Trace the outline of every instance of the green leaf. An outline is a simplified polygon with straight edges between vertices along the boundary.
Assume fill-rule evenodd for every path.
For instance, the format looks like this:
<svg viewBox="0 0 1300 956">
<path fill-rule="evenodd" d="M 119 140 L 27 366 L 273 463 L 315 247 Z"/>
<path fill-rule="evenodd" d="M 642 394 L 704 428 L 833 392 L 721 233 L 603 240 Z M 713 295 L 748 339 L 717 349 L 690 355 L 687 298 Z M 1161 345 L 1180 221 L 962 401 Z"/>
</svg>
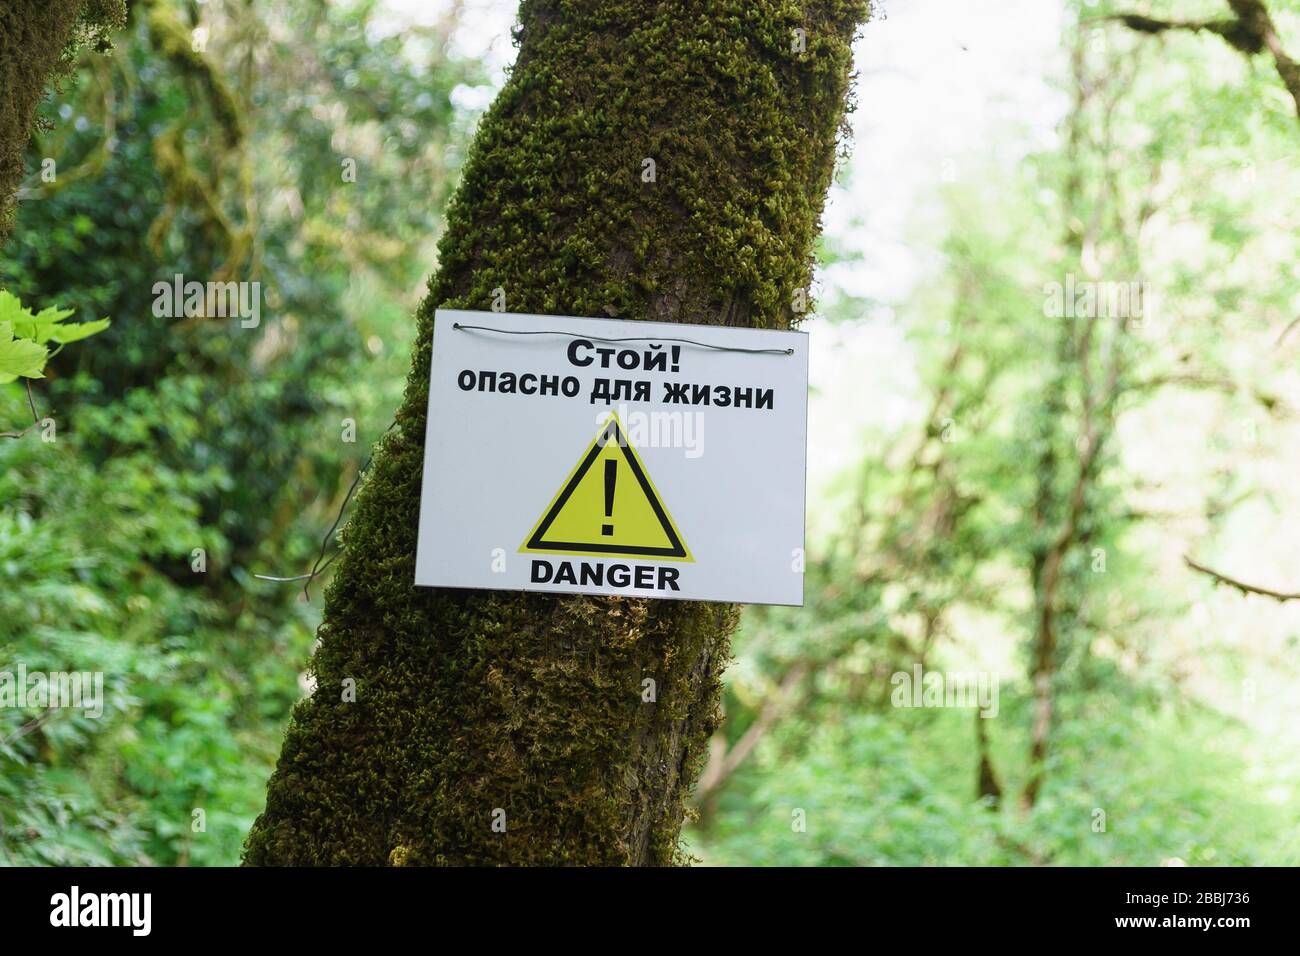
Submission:
<svg viewBox="0 0 1300 956">
<path fill-rule="evenodd" d="M 30 309 L 23 307 L 19 299 L 8 291 L 0 290 L 0 384 L 11 382 L 18 376 L 33 378 L 43 377 L 42 370 L 50 354 L 43 344 L 52 341 L 61 345 L 83 340 L 108 328 L 111 323 L 108 318 L 84 323 L 64 324 L 64 320 L 73 315 L 75 310 L 50 306 L 33 315 Z"/>
<path fill-rule="evenodd" d="M 82 340 L 102 331 L 110 326 L 111 320 L 107 318 L 83 323 L 54 325 L 50 338 L 57 343 L 66 344 Z"/>
<path fill-rule="evenodd" d="M 12 336 L 12 326 L 15 321 L 26 318 L 30 318 L 30 313 L 22 307 L 18 298 L 6 290 L 0 289 L 0 323 L 9 323 L 11 327 L 11 338 Z"/>
<path fill-rule="evenodd" d="M 39 378 L 43 377 L 42 371 L 48 356 L 48 350 L 43 346 L 23 338 L 14 338 L 12 322 L 0 322 L 0 376 L 6 376 L 6 381 L 13 381 L 15 377 Z"/>
<path fill-rule="evenodd" d="M 15 337 L 29 339 L 39 344 L 53 340 L 58 341 L 59 322 L 75 313 L 72 309 L 62 310 L 56 307 L 49 307 L 34 316 L 29 309 L 24 309 L 25 318 L 20 318 L 14 322 Z"/>
<path fill-rule="evenodd" d="M 77 329 L 81 327 L 61 325 L 62 320 L 74 314 L 75 310 L 49 307 L 34 315 L 28 310 L 23 310 L 19 317 L 13 321 L 15 337 L 28 339 L 40 344 L 52 341 L 60 342 L 73 341 L 87 337 L 97 331 L 102 330 L 103 326 L 78 334 L 64 331 L 70 329 Z"/>
</svg>

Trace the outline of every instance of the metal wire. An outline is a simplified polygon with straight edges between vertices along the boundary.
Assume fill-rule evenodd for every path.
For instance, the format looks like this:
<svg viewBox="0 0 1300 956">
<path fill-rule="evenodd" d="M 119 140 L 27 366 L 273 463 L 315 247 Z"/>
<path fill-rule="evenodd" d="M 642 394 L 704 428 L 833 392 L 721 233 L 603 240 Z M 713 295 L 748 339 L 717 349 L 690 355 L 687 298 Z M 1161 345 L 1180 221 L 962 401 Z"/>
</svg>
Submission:
<svg viewBox="0 0 1300 956">
<path fill-rule="evenodd" d="M 610 338 L 561 330 L 511 330 L 464 324 L 453 322 L 453 329 L 484 331 L 512 335 L 559 335 L 599 342 L 614 343 L 643 341 L 654 342 L 673 342 L 687 344 L 702 348 L 725 352 L 757 354 L 776 354 L 793 355 L 795 350 L 789 348 L 784 349 L 774 348 L 755 349 L 739 347 L 720 346 L 691 339 L 659 336 Z"/>
</svg>

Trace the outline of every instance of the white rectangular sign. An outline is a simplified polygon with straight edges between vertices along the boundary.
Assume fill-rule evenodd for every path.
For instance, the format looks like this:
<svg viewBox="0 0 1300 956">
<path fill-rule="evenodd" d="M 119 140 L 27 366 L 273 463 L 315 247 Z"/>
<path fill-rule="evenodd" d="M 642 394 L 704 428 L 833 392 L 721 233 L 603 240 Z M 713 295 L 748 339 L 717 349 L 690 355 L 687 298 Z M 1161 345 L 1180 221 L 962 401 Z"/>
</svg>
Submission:
<svg viewBox="0 0 1300 956">
<path fill-rule="evenodd" d="M 435 322 L 415 584 L 427 586 L 542 591 L 802 606 L 808 353 L 806 333 L 603 319 L 439 310 Z"/>
</svg>

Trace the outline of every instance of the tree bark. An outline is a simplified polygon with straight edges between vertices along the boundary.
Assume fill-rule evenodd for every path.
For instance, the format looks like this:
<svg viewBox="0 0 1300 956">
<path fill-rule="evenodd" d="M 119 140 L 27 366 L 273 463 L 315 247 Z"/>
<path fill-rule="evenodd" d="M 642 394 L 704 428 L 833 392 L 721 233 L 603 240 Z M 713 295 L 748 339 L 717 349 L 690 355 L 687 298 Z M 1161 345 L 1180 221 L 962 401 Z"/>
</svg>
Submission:
<svg viewBox="0 0 1300 956">
<path fill-rule="evenodd" d="M 1162 20 L 1139 14 L 1119 14 L 1113 16 L 1132 30 L 1153 35 L 1178 30 L 1215 33 L 1236 50 L 1248 58 L 1266 52 L 1271 56 L 1278 75 L 1294 102 L 1298 118 L 1300 115 L 1300 62 L 1292 58 L 1285 49 L 1268 7 L 1263 0 L 1226 0 L 1233 13 L 1234 17 L 1209 20 L 1183 21 Z"/>
<path fill-rule="evenodd" d="M 979 757 L 976 793 L 978 799 L 988 799 L 988 807 L 995 810 L 1002 800 L 1003 790 L 998 780 L 992 760 L 984 717 L 978 709 L 974 713 L 976 744 L 977 753 Z"/>
<path fill-rule="evenodd" d="M 39 104 L 51 79 L 67 63 L 76 42 L 102 36 L 102 32 L 124 21 L 125 9 L 121 0 L 7 0 L 0 8 L 0 243 L 7 239 L 12 223 L 14 198 L 24 174 L 23 152 L 31 133 Z"/>
<path fill-rule="evenodd" d="M 810 282 L 811 256 L 850 83 L 851 40 L 867 12 L 867 0 L 524 0 L 519 15 L 519 56 L 506 85 L 479 127 L 440 247 L 440 267 L 418 312 L 417 345 L 397 428 L 383 440 L 346 532 L 312 667 L 318 687 L 296 707 L 267 801 L 245 847 L 248 864 L 667 864 L 683 860 L 678 842 L 688 796 L 718 717 L 719 679 L 738 612 L 729 605 L 416 588 L 413 581 L 433 317 L 436 307 L 489 308 L 499 287 L 510 311 L 778 328 L 796 320 L 790 302 Z M 356 681 L 355 703 L 341 700 L 348 679 Z"/>
</svg>

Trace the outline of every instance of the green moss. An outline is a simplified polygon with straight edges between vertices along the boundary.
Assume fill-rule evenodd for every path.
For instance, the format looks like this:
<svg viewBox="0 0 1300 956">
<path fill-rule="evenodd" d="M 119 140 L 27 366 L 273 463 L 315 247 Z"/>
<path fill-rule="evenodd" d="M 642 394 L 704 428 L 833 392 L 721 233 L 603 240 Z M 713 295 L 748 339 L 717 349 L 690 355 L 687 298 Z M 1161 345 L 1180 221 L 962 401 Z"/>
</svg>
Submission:
<svg viewBox="0 0 1300 956">
<path fill-rule="evenodd" d="M 247 207 L 252 183 L 252 173 L 247 154 L 242 149 L 247 133 L 243 107 L 218 64 L 204 52 L 194 48 L 192 31 L 165 0 L 145 0 L 137 9 L 143 10 L 152 46 L 174 67 L 190 88 L 192 105 L 205 104 L 225 148 L 208 154 L 206 161 L 196 162 L 187 155 L 184 144 L 196 121 L 192 115 L 156 136 L 153 153 L 165 187 L 167 206 L 150 228 L 148 238 L 152 247 L 159 251 L 178 210 L 187 209 L 203 224 L 206 241 L 226 256 L 213 275 L 214 282 L 236 277 L 251 251 L 254 237 L 252 225 L 234 223 L 228 215 L 221 195 L 227 167 L 236 166 L 232 181 L 238 193 L 234 208 Z"/>
<path fill-rule="evenodd" d="M 205 53 L 194 49 L 192 33 L 169 6 L 156 0 L 147 0 L 146 20 L 152 44 L 180 73 L 201 89 L 227 146 L 233 148 L 243 140 L 245 133 L 243 116 L 236 97 L 217 65 L 212 62 Z"/>
<path fill-rule="evenodd" d="M 12 222 L 13 198 L 24 176 L 23 152 L 35 123 L 38 106 L 49 84 L 69 71 L 79 50 L 87 45 L 106 50 L 108 35 L 126 21 L 125 0 L 7 0 L 0 8 L 0 113 L 0 243 L 7 237 Z"/>
<path fill-rule="evenodd" d="M 635 0 L 525 0 L 521 8 L 518 64 L 478 131 L 440 248 L 440 268 L 419 311 L 417 344 L 397 429 L 384 439 L 347 529 L 312 665 L 319 688 L 296 707 L 267 803 L 246 844 L 250 864 L 669 864 L 683 861 L 677 845 L 689 795 L 718 718 L 719 679 L 738 612 L 727 605 L 414 588 L 413 581 L 433 315 L 436 307 L 489 308 L 495 287 L 506 289 L 508 310 L 784 328 L 796 320 L 789 303 L 810 282 L 812 245 L 831 174 L 849 83 L 851 39 L 867 12 L 865 0 L 727 0 L 650 4 Z M 357 702 L 343 703 L 339 689 L 349 676 L 358 682 Z M 657 182 L 642 182 L 642 160 L 656 159 Z M 645 677 L 657 684 L 657 702 L 641 700 Z M 796 26 L 808 33 L 804 52 L 792 49 Z"/>
</svg>

